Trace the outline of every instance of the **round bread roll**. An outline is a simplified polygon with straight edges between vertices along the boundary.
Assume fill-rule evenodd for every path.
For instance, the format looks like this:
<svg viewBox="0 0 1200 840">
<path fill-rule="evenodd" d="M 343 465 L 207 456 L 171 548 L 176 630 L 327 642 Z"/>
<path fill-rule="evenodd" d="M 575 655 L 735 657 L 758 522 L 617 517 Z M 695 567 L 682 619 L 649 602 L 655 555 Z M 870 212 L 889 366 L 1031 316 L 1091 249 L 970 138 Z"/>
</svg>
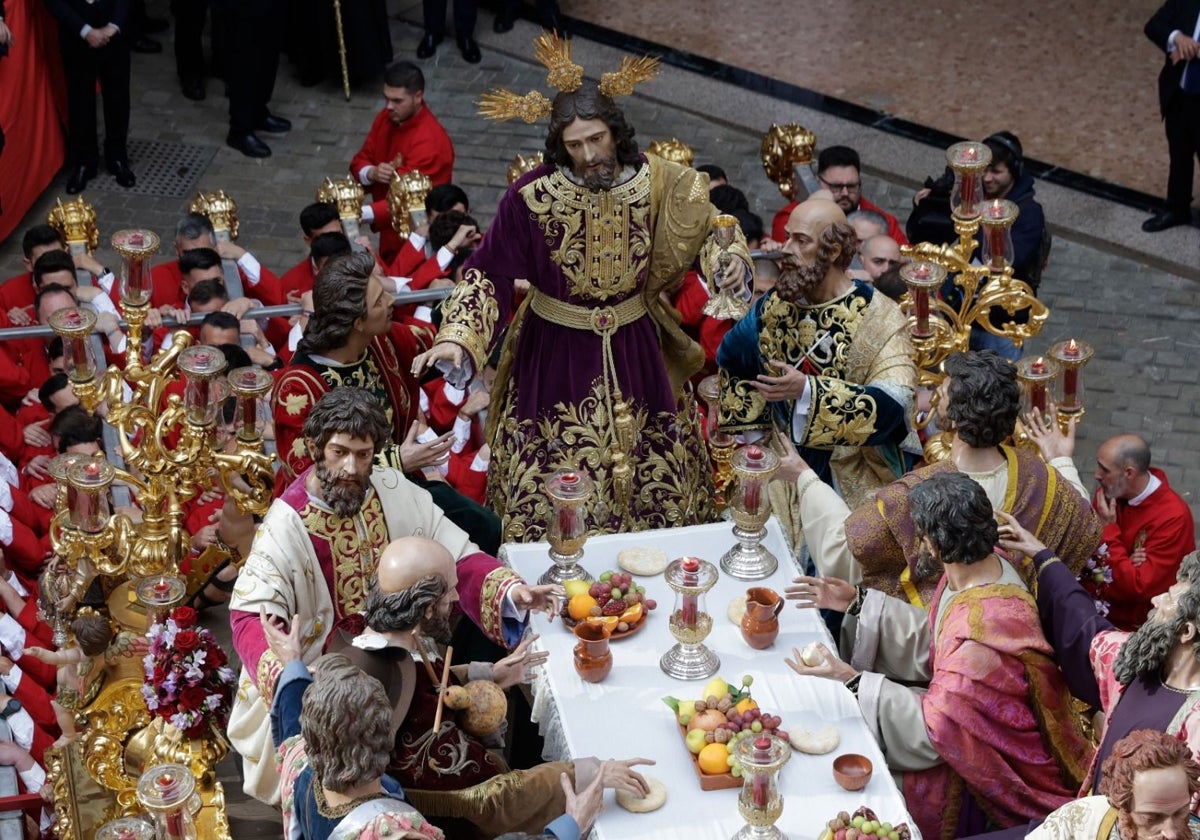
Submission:
<svg viewBox="0 0 1200 840">
<path fill-rule="evenodd" d="M 804 664 L 810 667 L 815 667 L 823 664 L 825 660 L 817 642 L 812 642 L 803 649 L 801 653 L 801 658 Z"/>
<path fill-rule="evenodd" d="M 664 783 L 654 777 L 642 774 L 649 787 L 649 793 L 643 798 L 638 798 L 623 790 L 616 790 L 616 801 L 619 806 L 633 813 L 645 813 L 654 811 L 660 808 L 666 803 L 667 791 Z"/>
<path fill-rule="evenodd" d="M 731 600 L 727 608 L 727 616 L 733 624 L 740 626 L 747 608 L 745 595 L 740 595 Z"/>
<path fill-rule="evenodd" d="M 669 560 L 665 552 L 659 549 L 650 547 L 631 547 L 620 551 L 617 558 L 618 566 L 631 574 L 639 576 L 655 576 L 663 573 L 669 564 Z"/>
<path fill-rule="evenodd" d="M 798 751 L 804 753 L 818 755 L 829 753 L 836 749 L 840 741 L 840 736 L 836 727 L 832 725 L 826 725 L 812 732 L 794 726 L 789 729 L 789 743 Z"/>
</svg>

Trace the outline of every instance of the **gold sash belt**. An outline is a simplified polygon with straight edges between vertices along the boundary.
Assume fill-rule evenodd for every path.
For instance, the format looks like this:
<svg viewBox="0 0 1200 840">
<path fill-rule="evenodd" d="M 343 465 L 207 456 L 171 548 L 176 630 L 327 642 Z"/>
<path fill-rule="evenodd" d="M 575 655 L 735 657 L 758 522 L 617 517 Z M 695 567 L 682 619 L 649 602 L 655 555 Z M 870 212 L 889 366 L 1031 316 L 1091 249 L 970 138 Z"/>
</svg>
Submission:
<svg viewBox="0 0 1200 840">
<path fill-rule="evenodd" d="M 603 389 L 603 397 L 611 423 L 609 431 L 609 449 L 606 454 L 611 470 L 613 494 L 622 511 L 627 513 L 632 492 L 632 468 L 631 461 L 637 438 L 636 421 L 620 390 L 610 338 L 620 327 L 633 323 L 649 313 L 641 296 L 630 298 L 614 306 L 591 308 L 567 303 L 531 288 L 529 305 L 533 312 L 548 322 L 574 329 L 591 331 L 601 337 L 601 358 Z"/>
<path fill-rule="evenodd" d="M 603 336 L 636 321 L 649 313 L 641 296 L 632 297 L 616 305 L 593 308 L 571 304 L 530 288 L 530 307 L 540 317 L 552 323 L 574 329 L 589 330 Z"/>
</svg>

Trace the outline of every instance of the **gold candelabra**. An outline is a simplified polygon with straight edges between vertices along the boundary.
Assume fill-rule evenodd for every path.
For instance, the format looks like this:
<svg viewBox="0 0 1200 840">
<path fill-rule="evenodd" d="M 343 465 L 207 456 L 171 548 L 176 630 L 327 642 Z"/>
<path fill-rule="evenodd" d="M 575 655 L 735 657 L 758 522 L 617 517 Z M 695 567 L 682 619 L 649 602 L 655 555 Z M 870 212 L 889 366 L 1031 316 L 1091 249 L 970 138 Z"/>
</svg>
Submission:
<svg viewBox="0 0 1200 840">
<path fill-rule="evenodd" d="M 182 505 L 212 485 L 212 473 L 218 474 L 225 490 L 243 512 L 264 513 L 270 501 L 273 479 L 273 458 L 264 452 L 261 434 L 239 428 L 234 452 L 221 452 L 216 443 L 216 414 L 228 386 L 222 373 L 226 361 L 216 348 L 191 348 L 193 337 L 181 329 L 149 363 L 142 363 L 141 346 L 149 296 L 149 260 L 159 244 L 156 236 L 146 231 L 123 231 L 113 236 L 113 247 L 123 256 L 121 304 L 129 329 L 125 371 L 113 366 L 100 373 L 87 339 L 96 318 L 84 309 L 68 309 L 57 312 L 51 322 L 66 347 L 71 384 L 82 405 L 91 413 L 103 408 L 107 422 L 116 429 L 125 468 L 119 470 L 106 463 L 101 471 L 108 483 L 89 484 L 76 477 L 77 464 L 67 471 L 67 491 L 52 523 L 52 547 L 76 573 L 85 568 L 110 576 L 173 576 L 189 547 Z M 113 479 L 132 487 L 141 515 L 139 523 L 123 513 L 97 516 Z M 166 395 L 168 386 L 183 372 L 187 385 L 184 397 Z M 262 399 L 270 388 L 259 383 L 241 391 L 241 399 Z M 126 383 L 132 390 L 132 397 L 125 396 Z"/>
<path fill-rule="evenodd" d="M 760 149 L 762 165 L 768 178 L 777 185 L 784 198 L 790 201 L 796 197 L 796 167 L 802 165 L 808 166 L 813 160 L 816 138 L 812 132 L 796 123 L 774 124 L 763 136 Z"/>
<path fill-rule="evenodd" d="M 363 187 L 351 175 L 337 179 L 327 177 L 317 191 L 315 201 L 322 203 L 329 203 L 335 205 L 344 231 L 351 242 L 359 236 L 359 225 L 364 197 Z"/>
<path fill-rule="evenodd" d="M 694 151 L 689 145 L 673 137 L 668 140 L 659 140 L 651 141 L 646 149 L 647 153 L 656 155 L 661 158 L 684 166 L 691 167 L 694 161 Z"/>
<path fill-rule="evenodd" d="M 393 229 L 402 239 L 407 239 L 414 229 L 420 225 L 424 218 L 424 204 L 426 196 L 432 187 L 432 183 L 429 177 L 415 170 L 407 173 L 395 173 L 389 187 L 388 202 Z"/>
<path fill-rule="evenodd" d="M 234 199 L 222 190 L 208 193 L 198 192 L 189 205 L 189 212 L 202 214 L 208 218 L 219 238 L 221 233 L 226 233 L 231 241 L 237 241 L 239 230 L 239 223 L 237 205 Z"/>
<path fill-rule="evenodd" d="M 528 156 L 516 155 L 507 170 L 507 182 L 510 186 L 525 174 L 540 166 L 544 163 L 544 153 L 537 152 Z"/>
</svg>

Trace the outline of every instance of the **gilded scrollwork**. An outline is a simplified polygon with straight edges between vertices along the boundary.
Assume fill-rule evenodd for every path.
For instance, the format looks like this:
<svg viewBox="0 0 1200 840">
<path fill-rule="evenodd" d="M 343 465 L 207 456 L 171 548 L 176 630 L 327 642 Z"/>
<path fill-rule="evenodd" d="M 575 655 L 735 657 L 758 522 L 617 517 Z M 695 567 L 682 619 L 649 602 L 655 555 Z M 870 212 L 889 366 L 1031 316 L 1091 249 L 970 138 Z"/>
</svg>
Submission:
<svg viewBox="0 0 1200 840">
<path fill-rule="evenodd" d="M 442 306 L 442 324 L 439 329 L 437 343 L 452 342 L 462 346 L 469 356 L 476 372 L 482 369 L 487 359 L 489 347 L 499 319 L 499 309 L 493 284 L 479 269 L 471 268 L 464 273 L 463 282 L 457 284 Z"/>
</svg>

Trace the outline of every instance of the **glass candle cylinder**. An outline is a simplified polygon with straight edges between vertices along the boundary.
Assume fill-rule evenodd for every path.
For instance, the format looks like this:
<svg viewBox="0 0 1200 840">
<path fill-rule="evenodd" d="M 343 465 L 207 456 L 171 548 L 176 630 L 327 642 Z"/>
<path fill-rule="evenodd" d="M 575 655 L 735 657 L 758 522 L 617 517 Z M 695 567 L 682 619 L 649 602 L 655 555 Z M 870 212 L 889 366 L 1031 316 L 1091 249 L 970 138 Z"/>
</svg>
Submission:
<svg viewBox="0 0 1200 840">
<path fill-rule="evenodd" d="M 664 579 L 675 593 L 675 605 L 669 620 L 669 631 L 678 642 L 660 660 L 660 667 L 668 675 L 678 679 L 692 680 L 710 677 L 720 666 L 719 658 L 702 643 L 712 630 L 713 620 L 705 605 L 705 595 L 717 582 L 719 573 L 713 564 L 695 557 L 681 557 L 671 562 L 664 573 Z"/>
<path fill-rule="evenodd" d="M 115 470 L 101 455 L 74 463 L 68 468 L 67 477 L 69 483 L 68 504 L 72 526 L 86 533 L 99 533 L 105 530 L 110 516 L 108 490 L 115 476 Z"/>
<path fill-rule="evenodd" d="M 1072 414 L 1082 413 L 1085 407 L 1083 376 L 1083 369 L 1094 354 L 1094 348 L 1089 344 L 1073 338 L 1053 345 L 1047 353 L 1062 367 L 1062 397 L 1059 408 L 1063 413 Z"/>
<path fill-rule="evenodd" d="M 126 817 L 105 823 L 96 830 L 95 840 L 156 840 L 156 834 L 154 826 L 139 818 Z"/>
<path fill-rule="evenodd" d="M 191 808 L 191 800 L 196 789 L 196 780 L 189 768 L 181 764 L 160 764 L 147 769 L 140 777 L 137 788 L 138 803 L 154 817 L 158 840 L 197 840 L 197 830 Z"/>
<path fill-rule="evenodd" d="M 743 785 L 738 798 L 738 810 L 747 825 L 734 837 L 759 840 L 784 837 L 774 825 L 783 812 L 783 798 L 778 788 L 778 774 L 790 758 L 791 748 L 784 740 L 771 735 L 761 734 L 755 737 L 739 739 L 733 751 L 735 759 L 742 767 Z"/>
<path fill-rule="evenodd" d="M 982 175 L 991 161 L 991 152 L 986 145 L 980 142 L 960 142 L 949 147 L 946 153 L 947 163 L 956 175 L 951 197 L 952 213 L 960 219 L 969 220 L 979 217 L 982 194 Z"/>
<path fill-rule="evenodd" d="M 182 603 L 186 594 L 186 582 L 181 578 L 175 576 L 159 575 L 142 579 L 136 586 L 136 596 L 140 605 L 145 609 L 148 619 L 147 627 L 155 624 L 164 624 L 171 610 Z"/>
<path fill-rule="evenodd" d="M 83 383 L 92 381 L 97 373 L 97 363 L 92 350 L 91 336 L 97 319 L 95 314 L 89 310 L 76 307 L 68 307 L 52 313 L 49 318 L 49 326 L 63 339 L 66 371 L 71 381 Z"/>
<path fill-rule="evenodd" d="M 56 484 L 57 492 L 55 503 L 56 514 L 70 509 L 69 500 L 72 496 L 68 475 L 70 467 L 79 460 L 90 459 L 95 456 L 86 455 L 79 453 L 63 453 L 52 459 L 47 468 L 49 475 Z M 73 527 L 68 516 L 65 525 L 69 527 Z"/>
<path fill-rule="evenodd" d="M 206 427 L 213 425 L 223 397 L 223 389 L 217 386 L 217 378 L 225 369 L 227 364 L 224 354 L 217 348 L 206 346 L 192 346 L 181 352 L 178 367 L 184 372 L 186 380 L 184 399 L 187 422 L 195 426 Z"/>
<path fill-rule="evenodd" d="M 258 366 L 239 368 L 229 372 L 227 378 L 229 386 L 236 401 L 234 420 L 239 440 L 250 442 L 261 440 L 264 422 L 261 406 L 262 400 L 271 390 L 273 383 L 271 375 Z"/>
<path fill-rule="evenodd" d="M 119 273 L 119 289 L 122 305 L 126 307 L 144 307 L 149 304 L 153 288 L 151 276 L 152 258 L 159 248 L 160 241 L 158 235 L 148 230 L 123 230 L 114 233 L 111 239 L 112 248 L 123 258 Z"/>
<path fill-rule="evenodd" d="M 1045 356 L 1023 358 L 1017 362 L 1018 377 L 1022 392 L 1022 413 L 1035 412 L 1043 417 L 1048 417 L 1049 406 L 1051 402 L 1060 403 L 1061 399 L 1056 391 L 1056 386 L 1059 381 L 1060 368 L 1057 362 Z"/>
<path fill-rule="evenodd" d="M 734 512 L 735 523 L 744 524 L 739 519 L 738 513 L 747 521 L 743 527 L 760 526 L 770 513 L 770 504 L 766 491 L 766 486 L 780 466 L 780 459 L 775 453 L 756 444 L 750 444 L 735 451 L 731 462 L 737 482 L 737 488 L 731 501 Z"/>
<path fill-rule="evenodd" d="M 910 333 L 915 338 L 927 338 L 933 335 L 931 324 L 931 315 L 932 301 L 945 280 L 947 273 L 946 268 L 934 262 L 919 260 L 902 265 L 900 269 L 901 277 L 906 284 L 911 302 L 911 310 L 913 321 L 910 327 Z"/>
<path fill-rule="evenodd" d="M 560 584 L 567 580 L 593 580 L 592 576 L 579 564 L 587 536 L 586 505 L 594 491 L 594 482 L 587 474 L 579 470 L 569 469 L 554 474 L 546 483 L 545 490 L 551 505 L 551 511 L 546 531 L 550 549 L 549 553 L 554 565 L 538 579 L 540 584 L 553 583 Z"/>
<path fill-rule="evenodd" d="M 998 272 L 1013 264 L 1014 254 L 1011 230 L 1019 214 L 1019 210 L 1016 204 L 1004 199 L 994 199 L 986 203 L 980 219 L 983 231 L 982 261 L 993 271 Z"/>
</svg>

